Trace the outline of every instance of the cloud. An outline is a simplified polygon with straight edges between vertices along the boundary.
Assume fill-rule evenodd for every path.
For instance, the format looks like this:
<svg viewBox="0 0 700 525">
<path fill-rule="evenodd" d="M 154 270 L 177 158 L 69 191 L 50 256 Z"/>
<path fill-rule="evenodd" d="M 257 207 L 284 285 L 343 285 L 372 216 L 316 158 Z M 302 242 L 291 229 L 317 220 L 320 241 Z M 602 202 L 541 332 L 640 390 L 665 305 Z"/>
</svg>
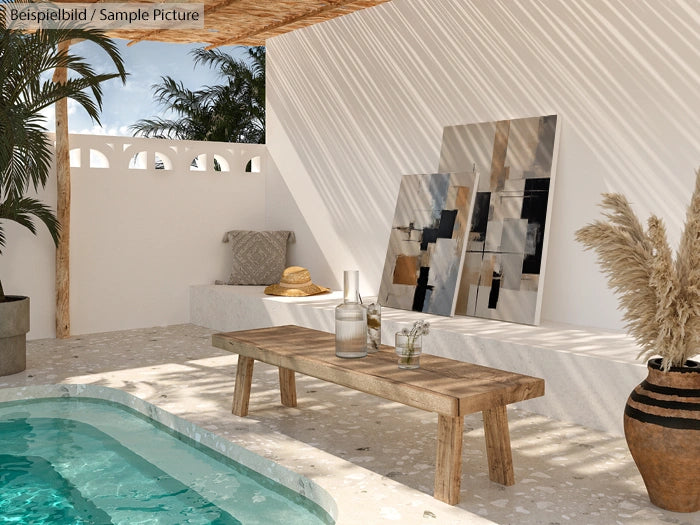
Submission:
<svg viewBox="0 0 700 525">
<path fill-rule="evenodd" d="M 55 109 L 54 104 L 43 109 L 40 113 L 45 119 L 45 124 L 49 132 L 55 132 Z"/>
<path fill-rule="evenodd" d="M 93 126 L 80 128 L 78 127 L 69 130 L 69 132 L 73 134 L 83 134 L 105 136 L 130 136 L 132 135 L 127 126 L 115 126 L 107 127 L 95 124 Z"/>
<path fill-rule="evenodd" d="M 72 99 L 68 99 L 67 110 L 68 108 L 68 115 L 70 116 L 76 114 L 76 112 L 80 109 L 82 109 L 82 106 L 77 102 Z"/>
</svg>

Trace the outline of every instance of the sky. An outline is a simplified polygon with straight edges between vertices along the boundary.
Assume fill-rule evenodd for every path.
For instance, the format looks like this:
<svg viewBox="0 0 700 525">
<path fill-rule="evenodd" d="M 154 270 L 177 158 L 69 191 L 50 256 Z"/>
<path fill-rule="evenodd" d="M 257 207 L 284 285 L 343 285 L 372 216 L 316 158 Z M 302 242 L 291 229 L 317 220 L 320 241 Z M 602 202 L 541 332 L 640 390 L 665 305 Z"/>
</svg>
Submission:
<svg viewBox="0 0 700 525">
<path fill-rule="evenodd" d="M 141 42 L 126 47 L 127 40 L 115 39 L 129 75 L 125 84 L 116 78 L 103 84 L 103 106 L 100 118 L 101 126 L 94 123 L 83 109 L 76 103 L 69 99 L 69 133 L 133 136 L 128 127 L 140 119 L 164 115 L 164 110 L 153 98 L 153 85 L 159 82 L 162 76 L 172 76 L 177 82 L 182 81 L 188 89 L 195 90 L 203 86 L 220 83 L 221 79 L 216 71 L 207 66 L 199 65 L 195 68 L 193 58 L 189 53 L 193 49 L 204 46 L 196 44 L 172 44 L 157 42 Z M 102 50 L 93 44 L 83 42 L 71 46 L 71 52 L 85 57 L 98 72 L 115 71 L 108 68 L 109 60 Z M 238 58 L 245 58 L 245 48 L 234 46 L 225 46 L 218 48 Z M 52 132 L 55 128 L 53 107 L 44 112 L 47 118 L 46 127 Z"/>
</svg>

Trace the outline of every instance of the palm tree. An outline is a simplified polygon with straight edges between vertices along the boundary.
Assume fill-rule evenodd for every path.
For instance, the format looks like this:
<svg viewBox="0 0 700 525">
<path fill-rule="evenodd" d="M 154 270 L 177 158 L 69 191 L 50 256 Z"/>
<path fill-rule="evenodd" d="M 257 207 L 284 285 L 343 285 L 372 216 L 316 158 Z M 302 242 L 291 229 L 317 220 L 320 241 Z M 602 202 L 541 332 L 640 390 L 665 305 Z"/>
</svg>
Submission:
<svg viewBox="0 0 700 525">
<path fill-rule="evenodd" d="M 225 83 L 192 91 L 169 76 L 161 77 L 161 82 L 153 86 L 155 100 L 178 115 L 176 119 L 153 118 L 140 120 L 130 128 L 135 132 L 148 137 L 229 142 L 263 143 L 265 138 L 264 122 L 265 118 L 265 48 L 260 46 L 247 48 L 248 61 L 237 59 L 219 50 L 194 49 L 192 53 L 195 63 L 217 68 Z"/>
<path fill-rule="evenodd" d="M 35 218 L 44 223 L 56 244 L 60 234 L 60 227 L 52 209 L 35 198 L 26 195 L 30 188 L 37 190 L 44 187 L 48 179 L 52 155 L 52 147 L 46 135 L 45 118 L 40 111 L 64 98 L 71 98 L 84 108 L 91 118 L 98 123 L 102 100 L 101 83 L 117 77 L 123 82 L 127 79 L 123 61 L 116 46 L 101 31 L 73 28 L 37 31 L 29 34 L 5 27 L 3 15 L 0 28 L 0 254 L 6 243 L 3 221 L 14 221 L 36 234 Z M 118 72 L 112 73 L 96 73 L 84 59 L 59 46 L 59 44 L 82 40 L 91 42 L 103 49 Z M 53 82 L 49 76 L 55 68 L 67 68 L 70 78 L 64 83 Z M 0 281 L 0 303 L 6 299 Z"/>
</svg>

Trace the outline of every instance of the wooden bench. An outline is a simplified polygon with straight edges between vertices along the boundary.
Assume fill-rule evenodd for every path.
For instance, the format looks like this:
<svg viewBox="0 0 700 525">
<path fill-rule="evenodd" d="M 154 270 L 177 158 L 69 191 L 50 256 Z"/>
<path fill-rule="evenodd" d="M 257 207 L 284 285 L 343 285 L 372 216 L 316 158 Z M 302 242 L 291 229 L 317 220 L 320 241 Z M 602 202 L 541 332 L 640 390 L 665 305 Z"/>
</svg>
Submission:
<svg viewBox="0 0 700 525">
<path fill-rule="evenodd" d="M 333 334 L 296 326 L 290 325 L 216 334 L 212 336 L 212 345 L 239 355 L 234 391 L 232 412 L 239 416 L 247 416 L 255 359 L 276 366 L 279 370 L 281 401 L 284 406 L 294 407 L 297 403 L 294 371 L 303 374 L 438 414 L 437 449 L 434 497 L 452 505 L 459 503 L 464 415 L 479 411 L 483 413 L 485 437 L 490 479 L 504 485 L 514 485 L 514 477 L 506 405 L 544 395 L 544 380 L 533 377 L 426 354 L 421 355 L 421 369 L 399 370 L 393 347 L 382 345 L 380 351 L 361 359 L 343 359 L 335 356 L 335 340 Z"/>
</svg>

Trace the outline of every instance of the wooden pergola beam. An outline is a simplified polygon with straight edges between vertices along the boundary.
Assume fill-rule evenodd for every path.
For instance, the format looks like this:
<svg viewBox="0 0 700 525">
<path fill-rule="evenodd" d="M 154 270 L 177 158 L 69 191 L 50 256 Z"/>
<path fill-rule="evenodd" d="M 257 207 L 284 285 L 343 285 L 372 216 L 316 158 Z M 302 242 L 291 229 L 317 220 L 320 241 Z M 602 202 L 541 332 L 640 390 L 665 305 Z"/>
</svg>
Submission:
<svg viewBox="0 0 700 525">
<path fill-rule="evenodd" d="M 338 0 L 331 3 L 325 0 L 328 4 L 324 6 L 299 15 L 292 16 L 256 29 L 236 35 L 233 39 L 229 39 L 211 45 L 206 47 L 207 50 L 226 45 L 233 45 L 239 42 L 259 36 L 276 29 L 303 21 L 307 19 L 321 15 L 327 12 L 335 10 L 356 2 L 358 0 Z"/>
<path fill-rule="evenodd" d="M 277 36 L 317 23 L 329 20 L 392 1 L 389 0 L 197 0 L 204 6 L 205 26 L 201 28 L 185 29 L 177 26 L 154 28 L 136 28 L 122 27 L 106 30 L 107 37 L 126 39 L 129 45 L 148 40 L 175 43 L 187 43 L 201 45 L 210 44 L 215 47 L 231 44 L 249 46 L 265 45 L 266 38 Z M 153 6 L 163 0 L 124 0 L 126 4 Z M 58 4 L 71 2 L 73 0 L 53 0 Z M 92 3 L 99 3 L 107 0 L 88 0 Z"/>
<path fill-rule="evenodd" d="M 224 0 L 213 4 L 205 5 L 204 14 L 205 18 L 208 15 L 216 13 L 216 12 L 233 4 L 241 2 L 243 0 Z M 127 47 L 143 41 L 147 41 L 153 39 L 151 38 L 163 32 L 165 30 L 159 29 L 161 30 L 154 30 L 144 34 L 144 35 L 139 38 L 130 40 L 127 44 Z"/>
</svg>

